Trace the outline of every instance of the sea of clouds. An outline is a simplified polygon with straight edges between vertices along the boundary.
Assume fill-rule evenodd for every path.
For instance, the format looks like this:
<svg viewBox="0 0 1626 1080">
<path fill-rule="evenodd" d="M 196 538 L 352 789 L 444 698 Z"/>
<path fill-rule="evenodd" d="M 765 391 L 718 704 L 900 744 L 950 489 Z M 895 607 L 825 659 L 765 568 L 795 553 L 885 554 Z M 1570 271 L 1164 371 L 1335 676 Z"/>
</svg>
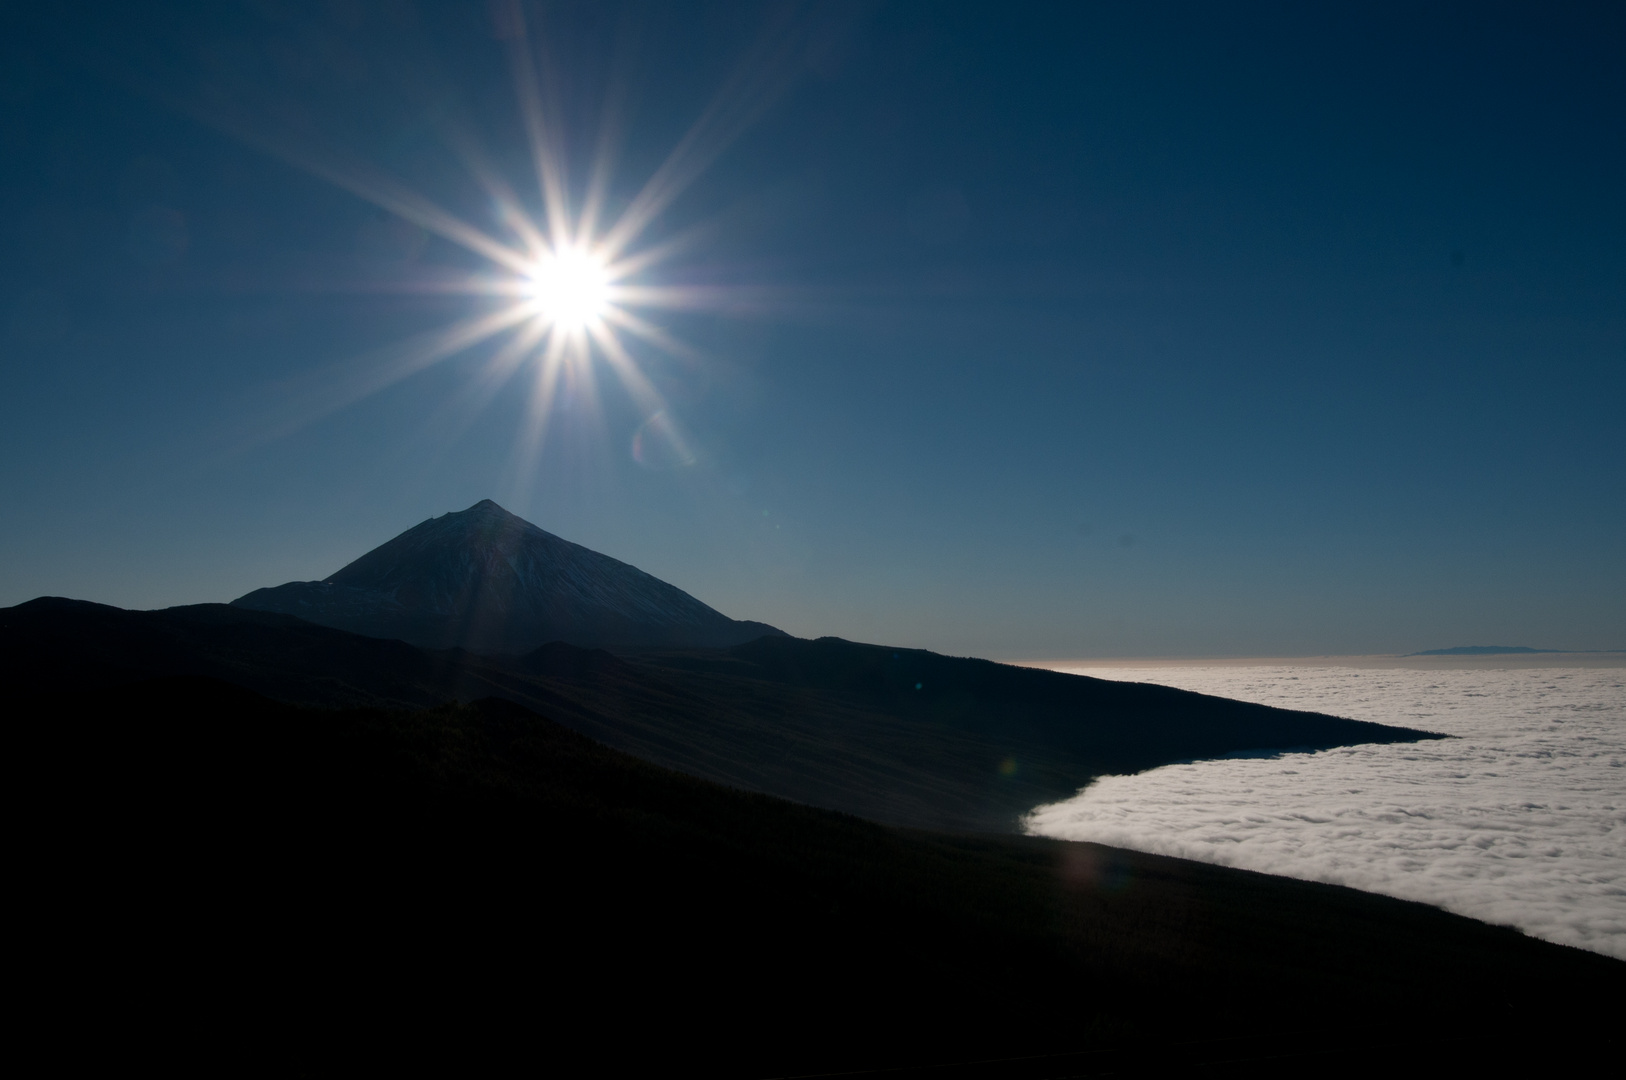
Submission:
<svg viewBox="0 0 1626 1080">
<path fill-rule="evenodd" d="M 1084 840 L 1352 887 L 1426 903 L 1551 940 L 1626 959 L 1626 669 L 1423 670 L 1291 665 L 1073 669 L 1097 677 L 1163 684 L 1220 696 L 1448 733 L 1455 739 L 1197 762 L 1097 780 L 1070 800 L 1039 807 L 1027 819 L 1028 832 Z"/>
</svg>

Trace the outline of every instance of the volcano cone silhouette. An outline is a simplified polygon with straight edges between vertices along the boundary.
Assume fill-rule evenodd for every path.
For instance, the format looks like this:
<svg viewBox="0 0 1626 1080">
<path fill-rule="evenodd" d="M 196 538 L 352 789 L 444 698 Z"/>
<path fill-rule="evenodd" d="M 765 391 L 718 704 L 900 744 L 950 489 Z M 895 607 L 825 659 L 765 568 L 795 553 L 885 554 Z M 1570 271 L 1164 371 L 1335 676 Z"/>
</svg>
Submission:
<svg viewBox="0 0 1626 1080">
<path fill-rule="evenodd" d="M 390 540 L 321 582 L 297 582 L 254 591 L 232 602 L 237 607 L 290 614 L 318 624 L 378 637 L 397 638 L 429 648 L 462 647 L 477 651 L 517 653 L 553 640 L 588 646 L 724 647 L 783 632 L 765 624 L 731 619 L 679 589 L 629 565 L 553 535 L 485 499 L 466 510 L 432 518 Z"/>
</svg>

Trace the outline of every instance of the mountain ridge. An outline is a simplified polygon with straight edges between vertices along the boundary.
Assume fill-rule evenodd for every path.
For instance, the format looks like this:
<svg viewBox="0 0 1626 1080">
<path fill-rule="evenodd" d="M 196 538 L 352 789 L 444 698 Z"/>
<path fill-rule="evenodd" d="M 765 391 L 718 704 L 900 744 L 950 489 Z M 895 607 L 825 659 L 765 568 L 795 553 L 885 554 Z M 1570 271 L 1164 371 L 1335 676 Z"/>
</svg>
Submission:
<svg viewBox="0 0 1626 1080">
<path fill-rule="evenodd" d="M 493 657 L 456 649 L 434 650 L 310 623 L 296 617 L 225 605 L 202 605 L 143 612 L 54 597 L 0 610 L 0 680 L 20 699 L 111 688 L 153 678 L 198 677 L 222 680 L 283 702 L 304 707 L 422 708 L 494 696 L 533 709 L 605 745 L 692 776 L 900 826 L 1009 833 L 1035 805 L 1069 797 L 1096 776 L 1243 751 L 1440 738 L 1427 732 L 1229 700 L 1159 686 L 1118 682 L 831 638 L 766 637 L 731 648 L 611 652 L 554 642 L 523 654 Z"/>
</svg>

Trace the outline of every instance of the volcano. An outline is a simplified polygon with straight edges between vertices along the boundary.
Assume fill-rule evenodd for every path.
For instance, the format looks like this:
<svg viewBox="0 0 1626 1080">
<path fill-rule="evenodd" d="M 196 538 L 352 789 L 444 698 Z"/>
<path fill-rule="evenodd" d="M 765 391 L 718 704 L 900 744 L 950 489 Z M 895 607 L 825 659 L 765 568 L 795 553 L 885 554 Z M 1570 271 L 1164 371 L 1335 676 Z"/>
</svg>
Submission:
<svg viewBox="0 0 1626 1080">
<path fill-rule="evenodd" d="M 427 520 L 367 553 L 322 581 L 296 582 L 257 590 L 231 602 L 235 607 L 293 615 L 313 623 L 381 638 L 396 638 L 427 648 L 459 647 L 487 653 L 521 652 L 555 640 L 593 647 L 725 647 L 784 633 L 763 623 L 731 619 L 688 594 L 628 564 L 553 535 L 486 499 L 467 509 Z"/>
</svg>

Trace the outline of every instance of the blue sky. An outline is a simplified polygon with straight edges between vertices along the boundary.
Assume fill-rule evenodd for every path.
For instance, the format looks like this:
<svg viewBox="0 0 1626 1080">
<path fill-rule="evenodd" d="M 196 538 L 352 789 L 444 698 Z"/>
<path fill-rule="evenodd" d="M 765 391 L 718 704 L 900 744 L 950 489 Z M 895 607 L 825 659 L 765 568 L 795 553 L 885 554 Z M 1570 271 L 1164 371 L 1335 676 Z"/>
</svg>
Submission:
<svg viewBox="0 0 1626 1080">
<path fill-rule="evenodd" d="M 322 162 L 377 173 L 488 232 L 500 225 L 452 143 L 474 141 L 535 216 L 542 210 L 501 28 L 481 5 L 246 4 L 64 6 L 7 15 L 0 64 L 0 605 L 52 593 L 139 607 L 228 599 L 263 585 L 323 576 L 417 521 L 491 497 L 549 530 L 642 567 L 726 612 L 788 629 L 1005 658 L 1397 652 L 1475 642 L 1598 650 L 1626 646 L 1626 15 L 1602 6 L 1139 6 L 565 4 L 526 8 L 572 197 L 585 191 L 608 99 L 621 103 L 607 205 L 623 209 L 714 102 L 742 122 L 715 135 L 716 158 L 652 222 L 642 242 L 689 238 L 646 282 L 707 288 L 721 307 L 646 313 L 688 351 L 628 344 L 693 453 L 633 453 L 651 409 L 598 370 L 599 397 L 560 396 L 538 449 L 528 453 L 524 371 L 477 410 L 465 405 L 496 345 L 490 341 L 347 404 L 342 390 L 357 361 L 489 306 L 490 298 L 428 293 L 423 284 L 490 264 L 263 147 L 296 131 Z"/>
</svg>

